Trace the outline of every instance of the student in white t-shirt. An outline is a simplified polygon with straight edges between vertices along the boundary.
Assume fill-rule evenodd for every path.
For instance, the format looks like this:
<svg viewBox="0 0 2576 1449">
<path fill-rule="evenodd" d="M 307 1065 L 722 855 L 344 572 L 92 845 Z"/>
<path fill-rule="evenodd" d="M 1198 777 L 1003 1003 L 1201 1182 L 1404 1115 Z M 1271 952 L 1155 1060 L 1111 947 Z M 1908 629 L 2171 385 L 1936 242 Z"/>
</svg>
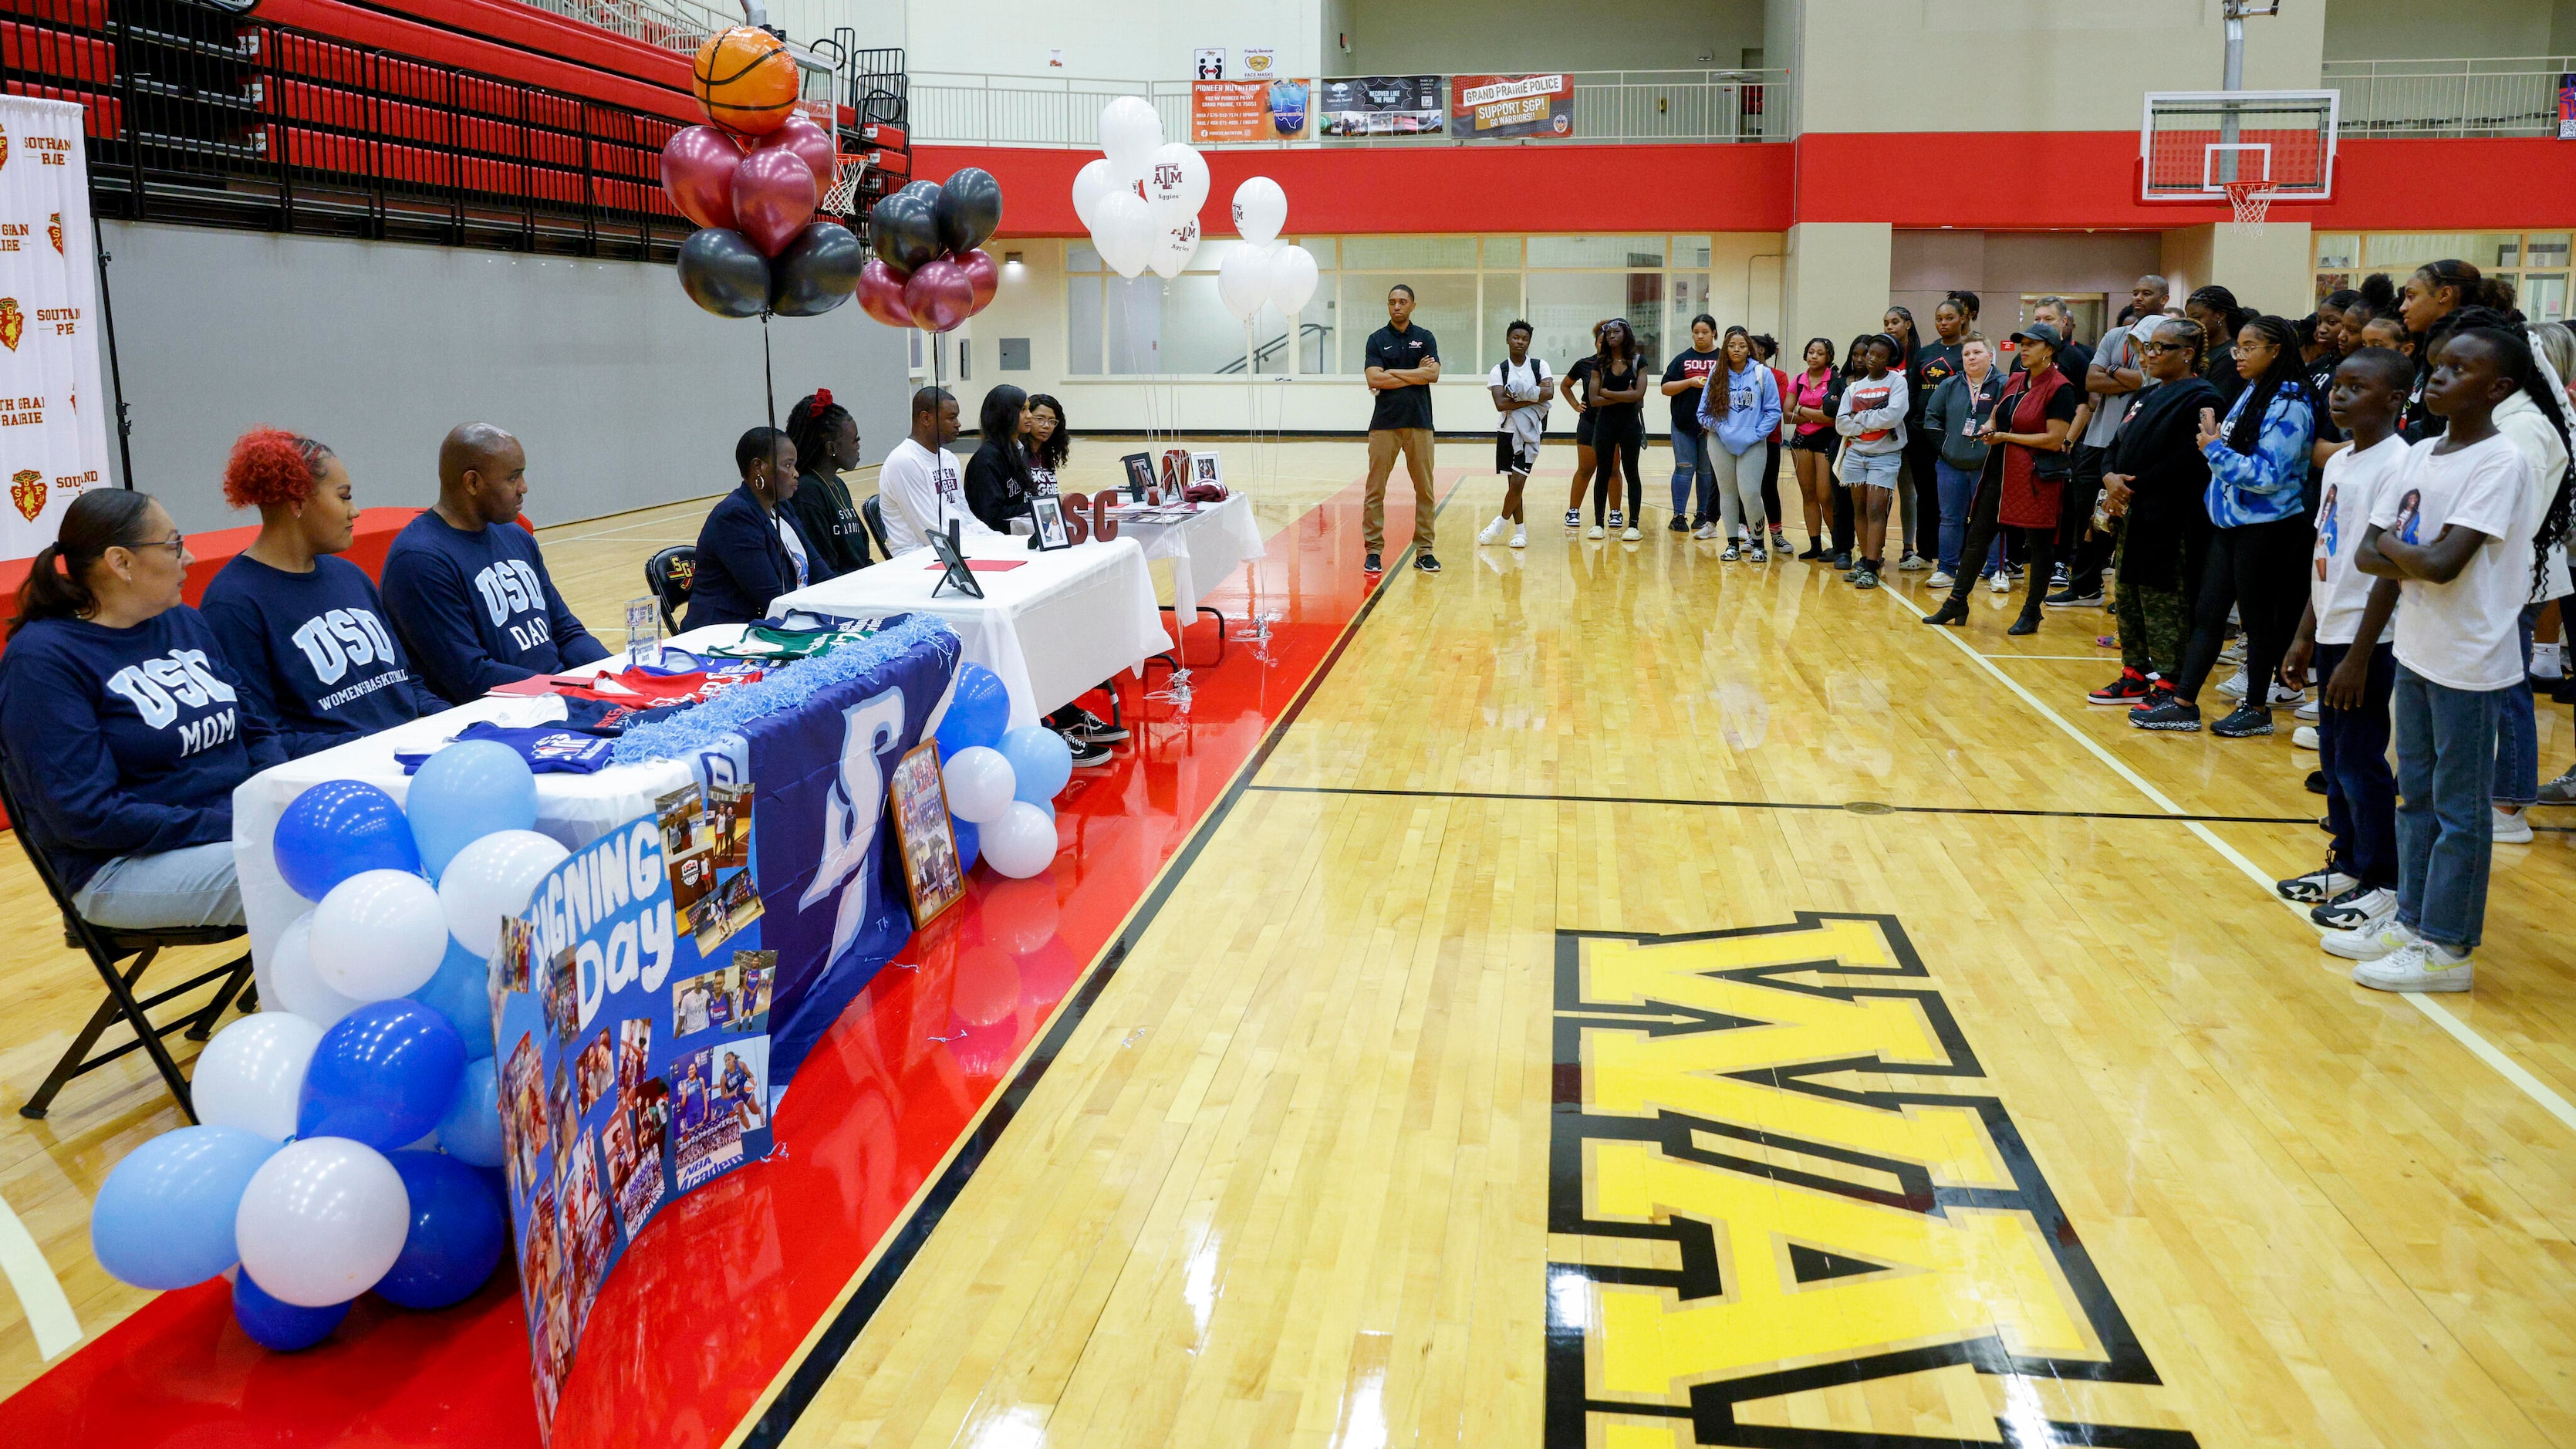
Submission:
<svg viewBox="0 0 2576 1449">
<path fill-rule="evenodd" d="M 2536 538 L 2525 496 L 2541 484 L 2520 451 L 2494 427 L 2493 413 L 2534 371 L 2527 342 L 2511 332 L 2479 328 L 2456 332 L 2437 346 L 2423 396 L 2428 409 L 2447 420 L 2446 433 L 2417 445 L 2377 498 L 2356 563 L 2365 572 L 2402 583 L 2393 647 L 2399 667 L 2391 702 L 2398 763 L 2399 901 L 2395 918 L 2373 928 L 2327 936 L 2326 949 L 2355 960 L 2355 982 L 2389 991 L 2467 991 L 2473 984 L 2472 952 L 2480 942 L 2492 851 L 2490 805 L 2497 728 L 2506 693 L 2523 678 L 2518 621 L 2532 582 Z M 2553 533 L 2565 525 L 2564 500 L 2548 510 Z"/>
<path fill-rule="evenodd" d="M 1526 526 L 1522 492 L 1539 454 L 1554 379 L 1543 360 L 1528 355 L 1534 331 L 1527 321 L 1514 320 L 1507 329 L 1509 360 L 1498 364 L 1488 374 L 1489 389 L 1499 414 L 1495 470 L 1506 477 L 1507 489 L 1502 511 L 1477 535 L 1480 546 L 1500 542 L 1508 530 L 1511 548 L 1526 548 Z"/>
<path fill-rule="evenodd" d="M 2283 898 L 2311 905 L 2311 919 L 2328 930 L 2357 931 L 2382 925 L 2396 915 L 2398 879 L 2394 780 L 2386 760 L 2391 726 L 2389 703 L 2398 665 L 2384 630 L 2397 605 L 2401 584 L 2365 574 L 2354 563 L 2371 514 L 2409 454 L 2409 445 L 2394 433 L 2415 375 L 2412 360 L 2389 349 L 2369 348 L 2341 360 L 2333 373 L 2326 401 L 2334 421 L 2350 438 L 2325 463 L 2317 509 L 2308 607 L 2279 674 L 2304 685 L 2311 659 L 2322 682 L 2317 738 L 2333 844 L 2322 869 L 2277 883 Z"/>
<path fill-rule="evenodd" d="M 963 535 L 991 535 L 991 530 L 973 514 L 966 501 L 961 465 L 945 446 L 959 434 L 959 406 L 954 396 L 940 388 L 924 388 L 916 392 L 911 401 L 910 436 L 890 453 L 880 469 L 879 494 L 889 556 L 925 547 L 928 531 L 959 523 Z"/>
</svg>

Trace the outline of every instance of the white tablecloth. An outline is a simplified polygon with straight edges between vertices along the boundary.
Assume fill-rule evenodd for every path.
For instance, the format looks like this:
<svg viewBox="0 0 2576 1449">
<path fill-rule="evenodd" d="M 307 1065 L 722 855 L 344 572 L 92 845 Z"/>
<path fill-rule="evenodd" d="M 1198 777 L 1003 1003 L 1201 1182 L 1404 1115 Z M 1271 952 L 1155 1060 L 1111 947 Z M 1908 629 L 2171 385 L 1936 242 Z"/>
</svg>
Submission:
<svg viewBox="0 0 2576 1449">
<path fill-rule="evenodd" d="M 489 697 L 263 771 L 237 787 L 234 797 L 234 839 L 238 877 L 264 1003 L 279 1001 L 266 977 L 271 950 L 280 933 L 312 905 L 287 887 L 275 865 L 271 841 L 276 824 L 288 804 L 312 784 L 349 778 L 377 785 L 399 802 L 406 801 L 410 778 L 394 758 L 396 751 L 432 748 L 479 719 L 524 727 L 565 718 L 560 697 Z M 686 762 L 662 761 L 647 764 L 613 765 L 589 775 L 554 773 L 537 775 L 538 830 L 575 850 L 652 808 L 657 797 L 685 786 L 694 778 Z M 683 648 L 701 648 L 740 640 L 742 626 L 719 626 L 687 632 L 668 642 Z M 624 666 L 626 655 L 618 652 L 599 664 L 563 671 L 570 676 Z"/>
<path fill-rule="evenodd" d="M 944 589 L 935 599 L 930 591 L 943 579 L 928 548 L 910 551 L 874 566 L 778 596 L 769 615 L 780 620 L 796 610 L 842 617 L 873 617 L 915 612 L 943 618 L 961 636 L 964 660 L 991 669 L 1004 683 L 1011 703 L 1009 727 L 1021 728 L 1173 645 L 1162 625 L 1142 547 L 1128 538 L 1052 551 L 1036 551 L 1014 536 L 969 535 L 964 542 L 968 557 L 1021 561 L 1022 568 L 974 575 L 986 594 L 981 600 Z"/>
<path fill-rule="evenodd" d="M 1235 493 L 1221 503 L 1203 508 L 1187 520 L 1171 523 L 1132 523 L 1120 519 L 1120 537 L 1133 537 L 1142 545 L 1147 560 L 1169 558 L 1172 564 L 1173 594 L 1179 625 L 1185 628 L 1193 619 L 1200 600 L 1239 565 L 1264 555 L 1266 546 L 1247 495 Z"/>
</svg>

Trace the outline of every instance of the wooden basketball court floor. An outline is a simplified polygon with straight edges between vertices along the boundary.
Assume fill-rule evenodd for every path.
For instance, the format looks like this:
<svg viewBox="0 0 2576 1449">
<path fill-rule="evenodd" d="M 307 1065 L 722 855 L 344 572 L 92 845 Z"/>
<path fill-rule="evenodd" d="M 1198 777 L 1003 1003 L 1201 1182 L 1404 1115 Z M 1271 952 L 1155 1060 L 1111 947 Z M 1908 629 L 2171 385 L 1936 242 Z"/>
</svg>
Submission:
<svg viewBox="0 0 2576 1449">
<path fill-rule="evenodd" d="M 1660 528 L 1636 545 L 1564 539 L 1542 474 L 1527 551 L 1475 548 L 1499 483 L 1445 466 L 1440 577 L 1395 568 L 1128 927 L 1129 948 L 953 1200 L 853 1339 L 816 1338 L 775 1409 L 734 1442 L 889 1446 L 1190 1445 L 2536 1445 L 2575 1442 L 2576 956 L 2558 934 L 2576 878 L 2576 812 L 2541 812 L 2533 845 L 2500 847 L 2477 993 L 2427 1002 L 2358 989 L 2267 886 L 2321 857 L 2307 755 L 2272 740 L 2144 736 L 2081 697 L 2117 668 L 2098 611 L 2057 611 L 2034 638 L 2003 635 L 2014 601 L 1981 593 L 1967 629 L 1926 629 L 1919 574 L 1861 595 L 1815 564 L 1732 565 Z M 61 1149 L 9 1117 L 5 1197 L 45 1190 L 43 1256 L 75 1280 L 77 1206 L 119 1151 L 174 1118 L 140 1081 L 119 1090 L 117 1128 Z M 1356 444 L 1298 444 L 1286 479 L 1257 491 L 1272 529 L 1357 478 Z M 600 618 L 663 527 L 551 531 L 559 572 L 597 564 Z M 0 960 L 67 1001 L 87 994 L 40 941 Z M 49 1056 L 13 1023 L 0 1041 L 8 1093 L 21 1099 Z M 37 1370 L 24 1317 L 0 1320 L 8 1388 Z M 2543 762 L 2554 774 L 2571 749 L 2565 713 L 2542 713 Z M 83 1317 L 114 1316 L 118 1289 L 87 1267 Z M 36 921 L 44 903 L 11 860 L 11 918 Z"/>
</svg>

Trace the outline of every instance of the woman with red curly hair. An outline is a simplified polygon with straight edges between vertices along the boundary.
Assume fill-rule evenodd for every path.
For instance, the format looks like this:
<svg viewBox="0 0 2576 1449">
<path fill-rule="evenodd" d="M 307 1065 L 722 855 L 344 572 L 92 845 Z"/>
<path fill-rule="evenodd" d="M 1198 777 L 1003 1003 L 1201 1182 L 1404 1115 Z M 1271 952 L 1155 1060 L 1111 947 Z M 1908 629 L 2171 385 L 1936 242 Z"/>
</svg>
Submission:
<svg viewBox="0 0 2576 1449">
<path fill-rule="evenodd" d="M 351 547 L 358 511 L 348 470 L 328 446 L 276 428 L 259 428 L 237 439 L 224 475 L 224 495 L 234 507 L 257 507 L 263 520 L 258 541 L 219 571 L 204 595 L 202 610 L 244 686 L 242 705 L 276 729 L 289 757 L 301 757 L 446 708 L 413 674 L 389 625 L 376 587 L 359 568 L 335 556 Z"/>
</svg>

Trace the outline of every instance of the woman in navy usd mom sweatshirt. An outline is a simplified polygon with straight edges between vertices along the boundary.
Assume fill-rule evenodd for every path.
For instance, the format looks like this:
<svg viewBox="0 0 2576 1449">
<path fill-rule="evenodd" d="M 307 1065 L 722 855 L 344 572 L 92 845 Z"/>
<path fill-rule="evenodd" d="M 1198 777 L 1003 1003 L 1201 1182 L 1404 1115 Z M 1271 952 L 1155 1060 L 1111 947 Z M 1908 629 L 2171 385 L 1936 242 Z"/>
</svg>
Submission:
<svg viewBox="0 0 2576 1449">
<path fill-rule="evenodd" d="M 267 721 L 242 705 L 241 687 L 202 616 L 180 602 L 190 554 L 173 520 L 150 495 L 103 488 L 78 497 L 63 515 L 57 542 L 36 554 L 0 666 L 0 746 L 31 843 L 44 851 L 85 920 L 130 929 L 241 924 L 242 914 L 233 867 L 231 791 L 252 773 L 284 759 Z"/>
<path fill-rule="evenodd" d="M 765 617 L 777 596 L 836 576 L 820 549 L 806 536 L 793 509 L 783 506 L 799 491 L 798 449 L 785 433 L 766 427 L 748 429 L 736 446 L 742 486 L 718 501 L 705 521 L 696 544 L 696 562 L 686 628 L 753 622 Z"/>
<path fill-rule="evenodd" d="M 263 427 L 237 439 L 224 479 L 225 497 L 236 507 L 259 507 L 264 525 L 258 541 L 219 572 L 205 593 L 201 609 L 240 679 L 245 708 L 274 724 L 287 756 L 298 758 L 446 708 L 409 670 L 374 586 L 361 569 L 335 556 L 353 544 L 357 516 L 352 481 L 343 462 L 324 444 L 277 429 Z"/>
</svg>

